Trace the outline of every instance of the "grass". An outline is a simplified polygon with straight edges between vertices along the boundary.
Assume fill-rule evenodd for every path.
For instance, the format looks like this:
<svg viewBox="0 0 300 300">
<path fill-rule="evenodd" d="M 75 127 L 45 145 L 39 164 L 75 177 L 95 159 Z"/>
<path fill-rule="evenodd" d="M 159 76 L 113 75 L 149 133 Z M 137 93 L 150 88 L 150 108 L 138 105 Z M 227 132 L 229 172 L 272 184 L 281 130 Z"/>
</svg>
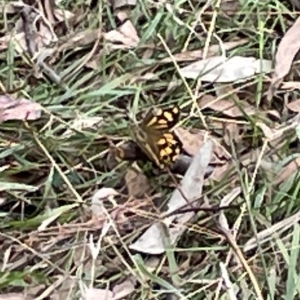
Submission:
<svg viewBox="0 0 300 300">
<path fill-rule="evenodd" d="M 240 204 L 240 210 L 233 209 L 223 213 L 229 227 L 237 230 L 226 237 L 218 228 L 219 213 L 198 213 L 176 245 L 162 255 L 149 255 L 133 252 L 128 246 L 159 218 L 160 210 L 149 203 L 155 193 L 161 193 L 154 202 L 160 206 L 167 201 L 174 188 L 173 180 L 164 173 L 147 172 L 151 193 L 140 201 L 128 195 L 128 182 L 124 178 L 133 162 L 108 160 L 109 142 L 115 144 L 128 141 L 132 135 L 129 129 L 132 118 L 138 118 L 152 106 L 163 107 L 178 103 L 182 109 L 183 128 L 201 129 L 205 127 L 195 107 L 199 100 L 198 93 L 216 96 L 215 86 L 180 77 L 177 69 L 189 63 L 177 61 L 174 55 L 184 50 L 203 50 L 205 54 L 211 45 L 247 38 L 248 42 L 227 52 L 227 55 L 253 56 L 273 60 L 279 41 L 296 17 L 289 3 L 269 0 L 252 2 L 240 1 L 240 9 L 228 17 L 221 9 L 204 8 L 207 1 L 174 1 L 168 3 L 140 1 L 128 11 L 129 17 L 140 38 L 138 46 L 131 49 L 112 50 L 101 44 L 92 53 L 96 38 L 53 55 L 51 66 L 54 76 L 34 77 L 34 66 L 26 56 L 17 57 L 14 43 L 0 53 L 0 81 L 6 92 L 12 90 L 11 96 L 32 99 L 43 106 L 42 117 L 34 121 L 8 121 L 1 124 L 0 135 L 1 153 L 0 245 L 1 253 L 0 292 L 5 300 L 8 293 L 27 293 L 35 299 L 45 299 L 49 296 L 77 300 L 86 287 L 103 289 L 128 291 L 127 299 L 259 299 L 259 294 L 265 299 L 298 299 L 300 294 L 299 283 L 299 226 L 298 222 L 299 190 L 298 172 L 288 175 L 282 183 L 276 184 L 280 168 L 298 157 L 296 131 L 290 130 L 270 148 L 257 124 L 258 120 L 268 126 L 285 125 L 284 121 L 269 118 L 267 112 L 273 109 L 281 116 L 283 112 L 283 97 L 297 99 L 298 91 L 288 91 L 276 97 L 269 108 L 264 101 L 264 93 L 270 85 L 266 77 L 257 75 L 245 84 L 236 83 L 227 87 L 237 95 L 247 95 L 246 99 L 258 112 L 253 117 L 244 113 L 241 117 L 229 119 L 220 112 L 208 108 L 201 112 L 209 130 L 214 130 L 213 137 L 222 137 L 220 122 L 235 122 L 242 133 L 241 143 L 230 142 L 226 147 L 233 157 L 231 173 L 217 181 L 206 182 L 200 201 L 208 200 L 215 207 L 236 188 L 242 188 L 231 204 Z M 109 3 L 99 1 L 94 9 L 90 9 L 81 1 L 63 1 L 59 6 L 83 17 L 75 26 L 66 24 L 64 41 L 71 41 L 74 34 L 87 29 L 101 29 L 104 33 L 119 27 Z M 103 187 L 112 188 L 122 193 L 113 200 L 107 200 L 107 224 L 92 222 L 88 208 L 94 193 Z M 91 128 L 75 129 L 71 126 L 78 116 L 100 118 Z M 104 49 L 95 70 L 84 66 L 90 54 Z M 0 37 L 5 36 L 18 17 L 10 15 L 7 19 L 2 18 Z M 114 209 L 120 209 L 120 222 L 116 224 L 112 216 Z M 258 154 L 256 158 L 249 159 L 256 149 Z M 145 75 L 151 74 L 152 79 L 140 79 Z M 128 212 L 122 211 L 123 204 L 130 208 Z M 272 169 L 264 167 L 273 160 Z M 220 1 L 215 1 L 215 7 L 223 5 Z M 63 135 L 68 130 L 72 130 L 72 135 Z M 247 244 L 252 237 L 254 247 Z M 289 113 L 283 117 L 290 119 L 293 115 Z"/>
</svg>

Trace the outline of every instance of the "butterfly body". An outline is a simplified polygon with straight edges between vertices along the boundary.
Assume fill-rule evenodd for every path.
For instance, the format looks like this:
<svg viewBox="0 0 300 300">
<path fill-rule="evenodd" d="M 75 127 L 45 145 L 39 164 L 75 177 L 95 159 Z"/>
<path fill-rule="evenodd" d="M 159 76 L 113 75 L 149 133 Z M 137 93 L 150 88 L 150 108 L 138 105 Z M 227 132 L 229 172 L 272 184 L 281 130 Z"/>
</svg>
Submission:
<svg viewBox="0 0 300 300">
<path fill-rule="evenodd" d="M 180 111 L 178 106 L 173 106 L 172 108 L 164 109 L 150 110 L 142 121 L 134 130 L 136 141 L 138 145 L 148 157 L 152 161 L 161 169 L 174 162 L 180 153 L 183 145 L 176 135 L 172 132 L 172 128 L 178 123 L 180 115 Z"/>
</svg>

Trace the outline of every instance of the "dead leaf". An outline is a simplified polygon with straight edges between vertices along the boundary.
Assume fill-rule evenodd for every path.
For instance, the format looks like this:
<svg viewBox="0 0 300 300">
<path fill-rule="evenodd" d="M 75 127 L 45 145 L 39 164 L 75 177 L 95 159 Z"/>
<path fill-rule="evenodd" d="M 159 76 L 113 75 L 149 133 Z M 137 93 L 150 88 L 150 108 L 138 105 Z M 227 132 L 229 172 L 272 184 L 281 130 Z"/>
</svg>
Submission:
<svg viewBox="0 0 300 300">
<path fill-rule="evenodd" d="M 75 131 L 82 131 L 83 129 L 90 128 L 95 128 L 93 129 L 99 128 L 102 124 L 103 118 L 101 117 L 87 117 L 83 115 L 82 116 L 78 116 L 75 120 L 74 119 L 71 125 L 62 135 L 68 137 L 69 137 L 77 132 Z"/>
<path fill-rule="evenodd" d="M 285 134 L 285 132 L 291 128 L 292 128 L 291 124 L 290 126 L 275 128 L 271 128 L 264 123 L 260 122 L 256 122 L 256 126 L 260 128 L 262 131 L 265 137 L 270 141 L 277 139 Z"/>
<path fill-rule="evenodd" d="M 300 4 L 299 0 L 290 0 L 290 1 L 293 5 L 294 7 L 300 9 Z"/>
<path fill-rule="evenodd" d="M 100 50 L 98 54 L 94 55 L 85 65 L 85 67 L 90 68 L 94 70 L 100 69 L 99 68 L 101 64 L 101 59 L 103 56 L 105 52 L 103 49 L 101 50 Z"/>
<path fill-rule="evenodd" d="M 286 81 L 288 82 L 283 82 L 282 86 L 280 87 L 283 89 L 290 90 L 294 90 L 299 89 L 300 91 L 300 82 L 296 81 Z"/>
<path fill-rule="evenodd" d="M 298 99 L 296 100 L 286 104 L 286 107 L 290 110 L 294 112 L 295 112 L 299 113 L 300 111 L 300 99 Z"/>
<path fill-rule="evenodd" d="M 273 138 L 277 131 L 276 130 L 271 128 L 264 123 L 260 122 L 257 122 L 256 125 L 258 127 L 261 129 L 265 137 L 271 140 L 275 139 Z"/>
<path fill-rule="evenodd" d="M 123 49 L 135 47 L 137 46 L 140 39 L 139 38 L 135 29 L 130 20 L 128 20 L 117 29 L 119 30 L 113 30 L 103 34 L 104 39 L 109 42 L 116 43 L 122 43 L 123 47 Z M 120 50 L 120 45 L 118 45 Z"/>
<path fill-rule="evenodd" d="M 173 58 L 168 57 L 165 58 L 160 61 L 160 63 L 168 63 L 173 61 L 173 59 L 177 62 L 188 61 L 193 61 L 198 60 L 203 58 L 203 50 L 196 50 L 192 51 L 185 51 L 180 53 L 174 54 Z M 224 46 L 225 50 L 230 50 L 242 45 L 246 44 L 248 41 L 248 39 L 240 39 L 242 40 L 233 41 L 225 43 L 224 42 Z M 208 57 L 214 56 L 218 54 L 220 50 L 220 46 L 218 45 L 211 45 L 208 50 L 207 58 Z"/>
<path fill-rule="evenodd" d="M 45 47 L 53 43 L 57 43 L 57 37 L 54 31 L 52 26 L 49 22 L 40 11 L 36 10 L 33 6 L 26 5 L 21 12 L 21 17 L 23 25 L 23 29 L 25 34 L 24 38 L 25 37 L 27 48 L 26 50 L 29 52 L 32 57 L 36 57 L 39 51 Z M 38 27 L 38 21 L 40 22 Z"/>
<path fill-rule="evenodd" d="M 128 279 L 120 284 L 116 285 L 112 290 L 114 295 L 113 298 L 113 300 L 119 300 L 123 299 L 134 291 L 135 287 L 136 279 L 132 277 L 129 279 Z"/>
<path fill-rule="evenodd" d="M 109 290 L 103 289 L 92 288 L 88 288 L 85 292 L 81 300 L 113 300 L 113 292 Z"/>
<path fill-rule="evenodd" d="M 150 73 L 147 73 L 143 75 L 132 76 L 132 77 L 129 82 L 129 85 L 134 84 L 139 82 L 143 82 L 152 80 L 154 80 L 152 81 L 159 80 L 159 75 L 154 73 L 148 72 Z"/>
<path fill-rule="evenodd" d="M 214 56 L 216 57 L 211 57 L 195 62 L 180 69 L 180 73 L 183 77 L 188 78 L 195 79 L 199 78 L 203 81 L 210 82 L 218 82 L 225 83 L 234 82 L 241 79 L 245 79 L 250 77 L 257 73 L 270 72 L 272 63 L 270 60 L 262 60 L 251 57 L 234 56 L 229 58 L 222 56 Z"/>
<path fill-rule="evenodd" d="M 274 109 L 275 110 L 269 110 L 264 112 L 266 116 L 270 118 L 270 117 L 274 120 L 280 121 L 282 116 L 280 111 L 278 111 Z"/>
<path fill-rule="evenodd" d="M 26 4 L 21 1 L 14 1 L 4 6 L 6 14 L 19 13 L 22 17 L 22 18 L 17 19 L 14 30 L 11 30 L 10 34 L 0 38 L 0 50 L 8 49 L 9 42 L 13 42 L 17 53 L 21 55 L 24 51 L 28 51 L 32 57 L 38 57 L 40 52 L 42 52 L 46 47 L 49 51 L 49 45 L 54 45 L 57 41 L 57 37 L 54 31 L 53 27 L 56 23 L 68 20 L 74 15 L 67 10 L 55 9 L 54 5 L 54 1 L 37 1 L 37 6 L 29 5 Z"/>
<path fill-rule="evenodd" d="M 167 215 L 186 205 L 190 202 L 193 207 L 199 207 L 200 203 L 194 200 L 198 199 L 201 197 L 204 178 L 208 165 L 211 159 L 212 148 L 213 144 L 209 139 L 200 149 L 196 155 L 195 155 L 191 164 L 180 184 L 180 192 L 177 188 L 173 193 L 168 205 Z M 128 247 L 131 249 L 145 253 L 152 254 L 160 254 L 165 252 L 165 237 L 164 232 L 161 228 L 161 222 L 156 222 L 136 241 Z M 193 212 L 189 212 L 183 214 L 166 217 L 163 221 L 169 229 L 171 244 L 174 245 L 177 240 L 184 232 L 186 228 L 186 223 L 196 214 Z M 178 226 L 170 226 L 175 221 Z"/>
<path fill-rule="evenodd" d="M 219 182 L 223 180 L 225 175 L 226 175 L 228 171 L 232 168 L 232 163 L 230 162 L 220 166 L 216 166 L 209 177 L 205 182 L 205 185 L 211 185 L 211 181 L 215 181 Z"/>
<path fill-rule="evenodd" d="M 55 9 L 54 12 L 55 17 L 59 23 L 60 22 L 66 21 L 74 17 L 74 14 L 67 10 L 57 9 Z"/>
<path fill-rule="evenodd" d="M 4 36 L 0 38 L 0 50 L 6 50 L 9 46 L 10 43 L 13 43 L 15 49 L 17 53 L 23 53 L 25 48 L 26 50 L 27 48 L 26 42 L 25 40 L 25 36 L 24 32 L 20 32 L 22 33 L 12 33 L 9 35 Z"/>
<path fill-rule="evenodd" d="M 56 19 L 54 14 L 55 4 L 55 0 L 42 0 L 44 1 L 38 0 L 36 4 L 39 11 L 44 14 L 46 18 L 50 23 L 50 24 L 54 25 L 56 23 Z"/>
<path fill-rule="evenodd" d="M 27 287 L 25 289 L 27 297 L 26 299 L 36 299 L 36 295 L 39 295 L 41 291 L 42 291 L 46 290 L 47 286 L 44 284 L 40 284 L 36 285 L 30 285 Z M 33 244 L 29 242 L 25 243 L 31 247 L 32 247 Z M 51 300 L 54 300 L 54 298 L 52 295 Z M 37 240 L 36 243 L 38 243 Z M 56 292 L 55 290 L 54 294 Z M 30 239 L 32 238 L 31 236 Z"/>
<path fill-rule="evenodd" d="M 220 11 L 224 13 L 229 16 L 233 16 L 238 12 L 240 11 L 241 7 L 241 3 L 237 0 L 231 0 L 227 1 L 222 1 L 220 5 Z"/>
<path fill-rule="evenodd" d="M 300 164 L 300 157 L 297 157 L 288 163 L 281 171 L 277 173 L 277 176 L 275 180 L 274 184 L 277 185 L 285 181 L 294 173 L 298 170 L 299 170 Z"/>
<path fill-rule="evenodd" d="M 72 50 L 86 46 L 90 44 L 94 44 L 96 41 L 101 35 L 101 30 L 97 29 L 96 30 L 88 29 L 76 33 L 71 35 L 66 39 L 66 37 L 61 38 L 58 42 L 59 45 L 57 51 L 58 53 L 65 51 L 72 49 Z"/>
<path fill-rule="evenodd" d="M 103 36 L 107 43 L 106 43 L 102 50 L 101 48 L 98 53 L 89 59 L 85 65 L 92 69 L 99 69 L 101 61 L 101 57 L 111 51 L 118 49 L 129 49 L 137 46 L 140 40 L 135 29 L 130 20 L 126 20 L 125 23 L 120 26 L 117 30 L 113 30 L 106 33 L 98 32 L 96 37 Z M 119 19 L 122 19 L 126 17 L 126 13 L 120 11 L 118 14 Z M 85 32 L 83 36 L 86 36 Z"/>
<path fill-rule="evenodd" d="M 1 294 L 0 296 L 0 300 L 26 300 L 28 299 L 29 300 L 34 298 L 30 298 L 30 299 L 24 295 L 20 293 L 8 293 L 6 294 Z"/>
<path fill-rule="evenodd" d="M 37 1 L 38 3 L 38 8 L 40 12 L 44 12 L 45 10 L 45 15 L 52 25 L 53 24 L 57 23 L 54 21 L 60 22 L 69 19 L 75 15 L 69 11 L 60 9 L 57 9 L 54 5 L 54 1 L 50 1 L 49 0 L 45 1 Z M 15 14 L 20 12 L 24 7 L 29 5 L 26 4 L 22 1 L 10 1 L 10 2 L 4 5 L 0 5 L 0 10 L 5 12 L 7 14 Z M 58 3 L 60 1 L 56 1 L 58 5 Z"/>
<path fill-rule="evenodd" d="M 26 4 L 22 1 L 9 1 L 9 3 L 4 4 L 3 1 L 0 5 L 0 10 L 7 14 L 14 14 L 20 12 Z"/>
<path fill-rule="evenodd" d="M 183 144 L 183 148 L 189 155 L 194 156 L 199 150 L 206 142 L 208 136 L 206 131 L 202 130 L 200 130 L 196 133 L 192 133 L 185 129 L 181 127 L 179 127 L 175 129 L 176 134 L 179 138 Z M 225 159 L 225 161 L 231 158 L 230 154 L 222 147 L 215 142 L 217 141 L 212 140 L 213 144 L 213 150 L 212 157 L 210 163 L 213 164 L 223 164 Z"/>
<path fill-rule="evenodd" d="M 107 53 L 109 53 L 112 51 L 120 49 L 130 49 L 137 46 L 140 40 L 135 29 L 130 20 L 128 20 L 117 29 L 118 30 L 113 30 L 106 33 L 101 33 L 97 32 L 97 37 L 95 30 L 92 35 L 97 38 L 101 35 L 106 42 L 103 48 L 90 59 L 86 62 L 85 66 L 86 66 L 92 69 L 99 69 L 101 62 L 101 57 Z M 85 37 L 87 33 L 83 33 L 83 37 Z M 62 47 L 66 47 L 63 44 Z"/>
<path fill-rule="evenodd" d="M 225 115 L 232 117 L 237 117 L 244 116 L 244 112 L 248 115 L 252 115 L 256 114 L 256 110 L 246 102 L 239 102 L 239 106 L 237 106 L 232 100 L 228 99 L 215 99 L 211 96 L 210 95 L 206 95 L 201 98 L 199 102 L 199 107 L 202 109 L 209 108 L 216 111 L 221 112 Z"/>
<path fill-rule="evenodd" d="M 15 99 L 9 96 L 0 95 L 0 123 L 9 120 L 35 120 L 40 118 L 42 110 L 41 106 L 37 103 L 31 101 L 24 98 Z"/>
<path fill-rule="evenodd" d="M 119 195 L 119 193 L 115 190 L 111 188 L 106 188 L 104 187 L 94 193 L 94 194 L 91 201 L 91 209 L 94 217 L 99 219 L 106 216 L 105 213 L 105 209 L 103 205 L 103 200 L 113 198 Z"/>
<path fill-rule="evenodd" d="M 132 168 L 131 168 L 127 170 L 125 177 L 126 185 L 128 190 L 128 194 L 133 197 L 136 198 L 141 198 L 150 191 L 151 188 L 149 184 L 148 178 L 141 172 Z"/>
<path fill-rule="evenodd" d="M 204 143 L 207 138 L 207 132 L 203 131 L 196 134 L 191 133 L 187 130 L 181 127 L 177 127 L 175 130 L 176 135 L 178 136 L 183 145 L 183 147 L 184 151 L 188 153 L 189 155 L 194 156 L 199 150 Z"/>
<path fill-rule="evenodd" d="M 300 47 L 300 17 L 298 17 L 296 21 L 288 30 L 285 34 L 280 43 L 276 54 L 275 63 L 275 70 L 272 81 L 269 88 L 268 93 L 268 100 L 270 101 L 276 91 L 280 85 L 283 79 L 289 72 L 293 61 L 295 56 L 298 52 Z"/>
<path fill-rule="evenodd" d="M 233 123 L 225 123 L 224 126 L 224 132 L 225 130 L 224 137 L 224 141 L 227 145 L 231 146 L 232 142 L 236 143 L 242 140 L 243 138 L 242 134 L 240 134 L 240 128 L 237 124 Z"/>
<path fill-rule="evenodd" d="M 112 0 L 113 6 L 114 10 L 115 9 L 126 6 L 135 6 L 136 4 L 136 0 Z"/>
<path fill-rule="evenodd" d="M 126 22 L 122 24 L 119 28 L 120 33 L 121 33 L 125 36 L 131 39 L 133 42 L 138 43 L 140 39 L 138 36 L 137 32 L 132 23 L 130 20 L 127 20 Z"/>
</svg>

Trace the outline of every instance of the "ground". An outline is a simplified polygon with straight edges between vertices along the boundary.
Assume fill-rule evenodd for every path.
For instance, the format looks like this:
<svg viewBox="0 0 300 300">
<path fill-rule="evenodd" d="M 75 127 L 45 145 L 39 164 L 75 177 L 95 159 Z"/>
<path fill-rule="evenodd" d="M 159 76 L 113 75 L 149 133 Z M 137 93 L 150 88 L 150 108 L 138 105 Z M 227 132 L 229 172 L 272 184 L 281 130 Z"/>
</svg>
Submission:
<svg viewBox="0 0 300 300">
<path fill-rule="evenodd" d="M 0 299 L 247 299 L 300 299 L 299 270 L 299 115 L 300 109 L 297 53 L 300 47 L 300 24 L 294 2 L 273 0 L 257 1 L 121 1 L 25 1 L 1 3 L 0 34 L 0 250 Z"/>
</svg>

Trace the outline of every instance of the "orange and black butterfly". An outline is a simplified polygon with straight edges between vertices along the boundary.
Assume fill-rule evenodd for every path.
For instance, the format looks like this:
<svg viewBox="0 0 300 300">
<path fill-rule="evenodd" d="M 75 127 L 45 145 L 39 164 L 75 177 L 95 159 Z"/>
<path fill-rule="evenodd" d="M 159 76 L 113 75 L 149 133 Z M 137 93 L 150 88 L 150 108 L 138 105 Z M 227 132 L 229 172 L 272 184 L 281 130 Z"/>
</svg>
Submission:
<svg viewBox="0 0 300 300">
<path fill-rule="evenodd" d="M 179 106 L 175 105 L 170 108 L 164 109 L 152 109 L 147 113 L 145 117 L 134 129 L 135 141 L 151 161 L 153 161 L 158 167 L 162 169 L 176 160 L 182 149 L 182 143 L 174 133 L 172 130 L 174 126 L 178 123 L 180 116 L 180 111 Z"/>
</svg>

